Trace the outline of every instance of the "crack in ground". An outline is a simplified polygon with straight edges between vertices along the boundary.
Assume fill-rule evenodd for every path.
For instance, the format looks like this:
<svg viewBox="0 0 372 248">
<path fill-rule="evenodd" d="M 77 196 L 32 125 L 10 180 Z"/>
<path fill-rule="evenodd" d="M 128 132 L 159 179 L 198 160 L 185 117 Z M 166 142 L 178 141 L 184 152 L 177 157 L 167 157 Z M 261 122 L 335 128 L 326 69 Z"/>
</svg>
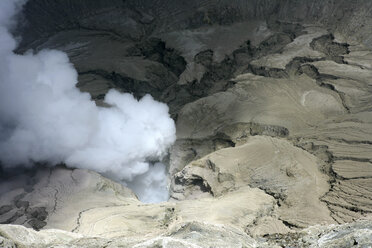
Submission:
<svg viewBox="0 0 372 248">
<path fill-rule="evenodd" d="M 55 189 L 54 198 L 54 205 L 52 211 L 54 214 L 56 211 L 57 207 L 58 197 L 57 196 L 59 192 L 58 189 L 55 188 L 54 191 Z"/>
<path fill-rule="evenodd" d="M 130 204 L 125 204 L 117 205 L 113 204 L 115 205 L 109 205 L 101 207 L 94 207 L 82 210 L 83 211 L 80 211 L 76 220 L 76 227 L 71 230 L 71 232 L 75 232 L 80 228 L 81 224 L 81 220 L 82 216 L 84 213 L 94 209 L 104 208 L 115 207 L 122 207 L 127 206 Z"/>
<path fill-rule="evenodd" d="M 92 209 L 94 209 L 94 207 L 92 208 L 86 209 L 81 211 L 78 213 L 78 217 L 76 221 L 76 226 L 75 228 L 71 230 L 71 232 L 75 232 L 80 228 L 81 222 L 80 223 L 82 216 L 82 214 Z"/>
</svg>

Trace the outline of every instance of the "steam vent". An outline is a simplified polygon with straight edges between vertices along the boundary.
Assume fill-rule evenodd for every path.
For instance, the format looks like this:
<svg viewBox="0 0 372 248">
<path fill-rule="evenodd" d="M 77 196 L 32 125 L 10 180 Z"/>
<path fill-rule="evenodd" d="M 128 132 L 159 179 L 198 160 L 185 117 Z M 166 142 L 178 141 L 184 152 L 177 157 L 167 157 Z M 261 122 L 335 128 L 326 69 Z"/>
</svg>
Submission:
<svg viewBox="0 0 372 248">
<path fill-rule="evenodd" d="M 236 248 L 325 247 L 329 248 L 372 247 L 372 1 L 368 0 L 0 0 L 0 248 Z"/>
</svg>

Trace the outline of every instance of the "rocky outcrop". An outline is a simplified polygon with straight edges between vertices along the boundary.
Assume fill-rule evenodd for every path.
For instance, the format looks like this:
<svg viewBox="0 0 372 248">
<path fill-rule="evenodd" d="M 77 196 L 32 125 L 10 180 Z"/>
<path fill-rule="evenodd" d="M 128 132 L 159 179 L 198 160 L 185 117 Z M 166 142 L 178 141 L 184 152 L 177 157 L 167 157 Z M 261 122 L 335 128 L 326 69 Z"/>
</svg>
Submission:
<svg viewBox="0 0 372 248">
<path fill-rule="evenodd" d="M 257 247 L 262 248 L 275 247 L 324 247 L 328 248 L 345 247 L 368 247 L 372 245 L 372 227 L 370 221 L 360 221 L 352 224 L 325 226 L 315 226 L 296 233 L 268 235 L 258 241 L 238 230 L 225 226 L 209 225 L 197 222 L 192 222 L 172 228 L 167 234 L 152 239 L 144 237 L 138 238 L 118 237 L 109 239 L 102 237 L 92 237 L 53 229 L 45 230 L 38 232 L 21 226 L 9 225 L 0 225 L 0 245 L 5 248 L 24 247 L 40 248 L 43 247 L 81 247 L 85 248 L 98 247 L 139 247 L 143 248 L 158 247 L 170 248 L 177 247 L 181 248 L 196 247 Z"/>
<path fill-rule="evenodd" d="M 333 221 L 325 204 L 318 199 L 330 190 L 327 182 L 328 178 L 319 171 L 316 157 L 309 154 L 285 141 L 279 139 L 256 136 L 249 138 L 246 144 L 232 148 L 227 148 L 214 152 L 202 159 L 191 163 L 180 172 L 176 174 L 173 197 L 180 199 L 193 197 L 199 191 L 194 187 L 200 187 L 200 191 L 204 191 L 215 197 L 227 195 L 245 185 L 262 189 L 277 200 L 278 210 L 265 216 L 273 216 L 292 227 L 304 227 L 320 223 L 332 223 Z M 308 193 L 302 194 L 309 189 Z"/>
</svg>

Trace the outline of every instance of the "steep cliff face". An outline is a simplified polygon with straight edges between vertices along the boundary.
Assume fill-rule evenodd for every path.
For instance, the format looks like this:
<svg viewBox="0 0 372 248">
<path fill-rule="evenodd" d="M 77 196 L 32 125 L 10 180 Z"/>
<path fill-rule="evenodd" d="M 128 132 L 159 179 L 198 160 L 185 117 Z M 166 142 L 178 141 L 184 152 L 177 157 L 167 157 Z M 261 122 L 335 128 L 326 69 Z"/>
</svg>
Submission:
<svg viewBox="0 0 372 248">
<path fill-rule="evenodd" d="M 67 52 L 80 74 L 79 87 L 90 92 L 95 100 L 102 99 L 109 88 L 120 88 L 139 96 L 150 93 L 157 99 L 169 104 L 173 115 L 186 103 L 207 95 L 211 85 L 218 81 L 228 81 L 237 69 L 237 64 L 246 64 L 255 58 L 280 50 L 300 33 L 303 25 L 311 24 L 321 26 L 332 34 L 341 36 L 345 42 L 355 42 L 370 46 L 372 34 L 369 28 L 372 24 L 372 19 L 369 15 L 372 5 L 370 1 L 221 1 L 151 1 L 70 1 L 32 0 L 27 3 L 22 17 L 23 21 L 16 32 L 23 37 L 19 49 L 19 53 L 28 49 L 56 48 Z M 212 61 L 219 63 L 200 62 L 200 59 L 209 59 L 204 56 L 194 56 L 209 49 L 212 51 Z M 229 83 L 225 82 L 213 86 L 213 92 L 227 88 Z M 194 82 L 191 86 L 184 82 Z"/>
<path fill-rule="evenodd" d="M 277 20 L 302 23 L 318 23 L 343 34 L 370 46 L 372 17 L 370 15 L 372 4 L 369 0 L 339 1 L 327 1 L 319 0 L 309 1 L 303 0 L 299 1 L 291 0 L 278 1 L 264 0 L 251 0 L 247 1 L 241 0 L 230 1 L 224 0 L 216 2 L 208 0 L 176 1 L 161 0 L 157 1 L 145 0 L 137 1 L 125 0 L 127 1 L 115 0 L 105 1 L 101 0 L 93 1 L 84 0 L 78 2 L 70 0 L 65 1 L 51 0 L 33 0 L 28 3 L 25 10 L 27 24 L 23 30 L 24 36 L 24 44 L 28 44 L 43 37 L 45 38 L 56 32 L 74 29 L 92 29 L 111 32 L 115 34 L 137 40 L 154 34 L 182 29 L 197 28 L 213 24 L 226 25 L 249 20 Z"/>
<path fill-rule="evenodd" d="M 41 169 L 36 173 L 24 173 L 2 182 L 0 194 L 0 223 L 21 224 L 35 229 L 54 228 L 70 232 L 44 230 L 39 233 L 13 226 L 0 226 L 0 243 L 41 246 L 47 244 L 89 247 L 94 236 L 97 245 L 137 247 L 276 247 L 310 246 L 314 247 L 369 246 L 372 239 L 370 222 L 358 219 L 370 219 L 372 212 L 372 65 L 372 1 L 363 0 L 348 1 L 242 0 L 228 1 L 104 0 L 90 1 L 29 0 L 24 9 L 21 24 L 14 32 L 24 37 L 17 50 L 20 54 L 28 49 L 54 48 L 66 52 L 79 73 L 78 89 L 89 93 L 99 106 L 110 88 L 132 93 L 138 98 L 149 93 L 157 100 L 167 103 L 177 126 L 177 141 L 171 149 L 167 162 L 169 170 L 171 200 L 160 204 L 143 204 L 128 190 L 92 172 L 62 168 Z M 36 238 L 28 240 L 18 234 L 25 232 Z"/>
</svg>

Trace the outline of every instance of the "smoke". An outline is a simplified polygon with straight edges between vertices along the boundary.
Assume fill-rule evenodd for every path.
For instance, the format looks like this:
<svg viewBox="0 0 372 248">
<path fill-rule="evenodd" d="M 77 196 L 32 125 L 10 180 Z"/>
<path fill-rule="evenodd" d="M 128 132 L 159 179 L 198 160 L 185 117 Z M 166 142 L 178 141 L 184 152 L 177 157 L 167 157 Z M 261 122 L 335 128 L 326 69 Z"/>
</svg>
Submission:
<svg viewBox="0 0 372 248">
<path fill-rule="evenodd" d="M 8 30 L 15 23 L 11 20 L 25 1 L 21 0 L 0 0 L 0 159 L 3 167 L 31 166 L 36 162 L 45 162 L 49 164 L 65 163 L 69 167 L 90 169 L 122 180 L 133 186 L 134 191 L 138 193 L 139 197 L 151 202 L 165 199 L 166 189 L 166 174 L 164 166 L 160 164 L 152 165 L 146 161 L 158 161 L 166 154 L 169 147 L 175 140 L 175 126 L 173 121 L 169 116 L 167 106 L 154 100 L 149 94 L 138 101 L 130 94 L 123 94 L 111 89 L 105 97 L 105 102 L 112 107 L 106 108 L 96 106 L 87 93 L 82 93 L 75 87 L 78 76 L 76 71 L 65 53 L 53 50 L 44 50 L 35 54 L 31 50 L 22 56 L 13 52 L 17 43 Z"/>
</svg>

